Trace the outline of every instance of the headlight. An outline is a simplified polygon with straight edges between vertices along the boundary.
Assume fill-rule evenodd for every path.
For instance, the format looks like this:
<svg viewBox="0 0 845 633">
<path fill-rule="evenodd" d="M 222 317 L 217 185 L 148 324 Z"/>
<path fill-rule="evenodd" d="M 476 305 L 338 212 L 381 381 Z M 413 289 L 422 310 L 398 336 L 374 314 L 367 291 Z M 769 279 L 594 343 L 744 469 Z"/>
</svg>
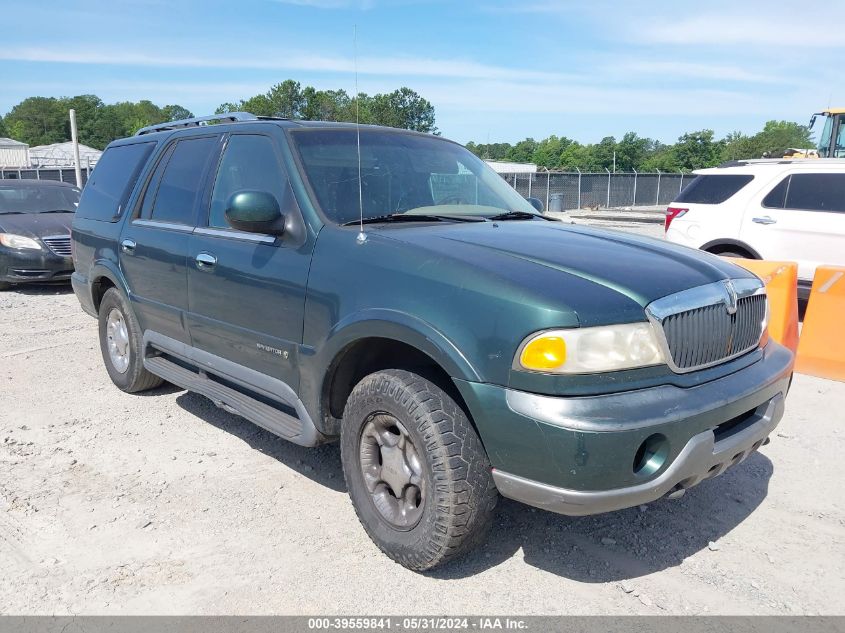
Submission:
<svg viewBox="0 0 845 633">
<path fill-rule="evenodd" d="M 9 248 L 24 249 L 32 249 L 41 250 L 41 245 L 35 240 L 28 237 L 5 233 L 0 233 L 0 244 Z"/>
<path fill-rule="evenodd" d="M 614 371 L 666 363 L 653 327 L 649 322 L 618 325 L 546 331 L 531 335 L 520 345 L 514 364 L 515 368 L 538 372 L 562 374 L 578 374 Z"/>
</svg>

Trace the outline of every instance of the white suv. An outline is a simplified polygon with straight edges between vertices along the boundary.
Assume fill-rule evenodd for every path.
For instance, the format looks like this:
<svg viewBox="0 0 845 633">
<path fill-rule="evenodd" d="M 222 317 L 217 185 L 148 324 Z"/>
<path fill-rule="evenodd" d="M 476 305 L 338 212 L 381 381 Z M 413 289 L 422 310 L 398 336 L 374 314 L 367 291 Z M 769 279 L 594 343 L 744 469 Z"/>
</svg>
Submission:
<svg viewBox="0 0 845 633">
<path fill-rule="evenodd" d="M 845 265 L 845 159 L 779 159 L 727 163 L 721 167 L 698 170 L 695 178 L 679 195 L 667 210 L 665 224 L 666 240 L 718 254 L 749 258 L 794 261 L 798 262 L 799 296 L 807 298 L 817 265 Z"/>
</svg>

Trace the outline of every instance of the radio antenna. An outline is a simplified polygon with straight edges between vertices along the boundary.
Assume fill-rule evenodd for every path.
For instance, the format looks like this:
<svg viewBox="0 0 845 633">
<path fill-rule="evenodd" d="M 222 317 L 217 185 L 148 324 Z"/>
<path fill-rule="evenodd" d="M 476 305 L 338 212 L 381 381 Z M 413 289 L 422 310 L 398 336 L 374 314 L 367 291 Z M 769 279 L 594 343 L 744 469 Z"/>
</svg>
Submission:
<svg viewBox="0 0 845 633">
<path fill-rule="evenodd" d="M 358 87 L 357 48 L 357 24 L 353 26 L 353 55 L 355 86 L 355 103 L 356 125 L 357 162 L 358 178 L 359 218 L 359 233 L 356 239 L 359 244 L 363 244 L 367 239 L 363 223 L 363 202 L 362 179 L 362 167 L 360 137 L 360 95 Z"/>
</svg>

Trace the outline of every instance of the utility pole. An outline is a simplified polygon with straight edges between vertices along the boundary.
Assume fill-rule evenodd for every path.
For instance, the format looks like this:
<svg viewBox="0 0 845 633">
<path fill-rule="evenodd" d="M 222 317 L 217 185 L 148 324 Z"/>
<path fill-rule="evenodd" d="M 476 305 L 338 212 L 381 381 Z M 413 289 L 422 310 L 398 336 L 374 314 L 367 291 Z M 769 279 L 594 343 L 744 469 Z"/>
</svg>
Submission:
<svg viewBox="0 0 845 633">
<path fill-rule="evenodd" d="M 82 188 L 82 181 L 80 163 L 79 149 L 76 118 L 76 114 L 74 109 L 70 109 L 69 112 L 71 132 L 72 142 L 74 157 L 74 166 L 76 183 L 77 187 Z"/>
</svg>

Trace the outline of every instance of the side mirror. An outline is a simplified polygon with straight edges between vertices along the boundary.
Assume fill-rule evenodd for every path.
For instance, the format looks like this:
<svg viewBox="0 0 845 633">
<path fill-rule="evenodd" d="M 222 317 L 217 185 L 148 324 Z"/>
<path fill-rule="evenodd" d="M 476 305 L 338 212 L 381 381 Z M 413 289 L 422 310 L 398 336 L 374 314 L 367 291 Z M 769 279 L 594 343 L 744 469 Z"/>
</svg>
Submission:
<svg viewBox="0 0 845 633">
<path fill-rule="evenodd" d="M 528 197 L 527 200 L 539 213 L 544 213 L 544 206 L 543 202 L 539 199 L 535 197 Z"/>
<path fill-rule="evenodd" d="M 280 235 L 284 233 L 285 223 L 278 201 L 273 194 L 261 191 L 246 191 L 238 191 L 230 197 L 226 205 L 225 217 L 228 223 L 235 229 L 247 232 Z"/>
</svg>

